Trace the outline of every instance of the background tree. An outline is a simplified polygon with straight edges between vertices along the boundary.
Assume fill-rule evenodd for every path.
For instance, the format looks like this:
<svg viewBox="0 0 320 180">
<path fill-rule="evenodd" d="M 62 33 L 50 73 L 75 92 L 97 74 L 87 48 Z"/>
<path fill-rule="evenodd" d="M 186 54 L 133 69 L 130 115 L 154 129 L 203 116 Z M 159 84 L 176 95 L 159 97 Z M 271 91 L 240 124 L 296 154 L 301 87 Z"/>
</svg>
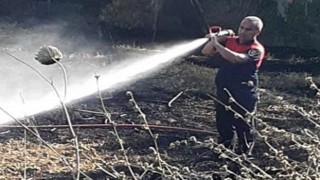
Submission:
<svg viewBox="0 0 320 180">
<path fill-rule="evenodd" d="M 73 22 L 80 22 L 86 25 L 85 29 L 91 28 L 105 37 L 129 38 L 144 39 L 149 42 L 154 40 L 159 41 L 166 41 L 172 39 L 181 39 L 202 37 L 206 32 L 207 27 L 211 25 L 216 25 L 236 30 L 242 18 L 248 15 L 256 15 L 261 17 L 265 23 L 265 27 L 262 34 L 259 38 L 268 46 L 290 47 L 308 49 L 320 49 L 317 45 L 320 39 L 319 31 L 320 1 L 304 0 L 273 0 L 269 1 L 263 0 L 185 0 L 181 1 L 163 0 L 72 0 L 65 1 L 61 0 L 51 0 L 50 7 L 47 18 L 61 17 L 65 17 L 69 16 L 70 12 L 74 13 L 72 19 L 79 19 Z M 34 2 L 37 0 L 0 0 L 0 16 L 11 17 L 9 18 L 17 17 L 17 22 L 24 18 L 35 16 L 34 9 Z"/>
</svg>

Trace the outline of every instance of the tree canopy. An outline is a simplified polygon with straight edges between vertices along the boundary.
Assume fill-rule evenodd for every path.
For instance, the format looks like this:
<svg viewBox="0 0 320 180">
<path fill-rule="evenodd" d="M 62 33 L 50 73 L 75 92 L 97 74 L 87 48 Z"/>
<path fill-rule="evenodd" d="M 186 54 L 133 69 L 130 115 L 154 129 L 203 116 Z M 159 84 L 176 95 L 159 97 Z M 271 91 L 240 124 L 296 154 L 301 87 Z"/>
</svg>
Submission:
<svg viewBox="0 0 320 180">
<path fill-rule="evenodd" d="M 131 33 L 155 40 L 163 38 L 193 38 L 203 36 L 206 30 L 208 25 L 217 25 L 236 30 L 242 18 L 248 15 L 256 15 L 261 17 L 265 23 L 265 27 L 260 38 L 267 46 L 279 46 L 294 47 L 310 49 L 320 49 L 317 44 L 320 39 L 319 31 L 320 7 L 320 1 L 304 0 L 241 0 L 237 1 L 231 0 L 186 0 L 182 1 L 162 0 L 74 0 L 64 1 L 60 0 L 0 0 L 0 16 L 4 17 L 18 17 L 33 16 L 52 17 L 73 11 L 78 16 L 86 19 L 87 23 L 94 24 L 93 28 L 102 28 L 104 34 L 112 34 Z"/>
</svg>

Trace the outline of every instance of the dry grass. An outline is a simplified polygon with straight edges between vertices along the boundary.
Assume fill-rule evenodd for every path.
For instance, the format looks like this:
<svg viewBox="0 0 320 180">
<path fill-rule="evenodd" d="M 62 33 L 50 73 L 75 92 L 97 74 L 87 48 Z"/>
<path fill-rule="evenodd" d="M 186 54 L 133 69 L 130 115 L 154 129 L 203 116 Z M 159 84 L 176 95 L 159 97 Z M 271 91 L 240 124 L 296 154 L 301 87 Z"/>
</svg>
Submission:
<svg viewBox="0 0 320 180">
<path fill-rule="evenodd" d="M 81 162 L 80 167 L 82 172 L 92 179 L 153 179 L 186 179 L 190 178 L 201 179 L 314 179 L 319 178 L 320 163 L 319 116 L 319 90 L 317 86 L 319 81 L 319 74 L 315 74 L 292 72 L 273 72 L 265 71 L 261 72 L 261 101 L 256 116 L 258 123 L 257 142 L 252 158 L 236 154 L 220 145 L 216 144 L 217 133 L 215 132 L 213 99 L 206 95 L 214 93 L 214 77 L 216 70 L 196 66 L 184 62 L 180 62 L 116 91 L 104 92 L 100 95 L 107 98 L 102 101 L 110 116 L 114 126 L 110 128 L 79 128 L 75 129 L 79 142 Z M 0 179 L 72 179 L 75 172 L 76 160 L 74 155 L 76 151 L 72 142 L 72 136 L 67 129 L 38 129 L 39 135 L 69 163 L 74 170 L 70 170 L 66 164 L 42 142 L 28 132 L 25 136 L 23 129 L 11 128 L 2 128 L 0 136 L 1 140 Z M 86 100 L 68 106 L 73 124 L 79 124 L 90 123 L 95 124 L 104 122 L 106 118 L 103 114 L 103 107 L 99 98 L 93 97 Z M 62 124 L 63 114 L 59 109 L 48 113 L 36 115 L 34 121 L 38 124 Z M 148 128 L 150 124 L 211 130 L 211 134 Z M 120 128 L 116 126 L 121 123 L 134 124 L 141 124 L 142 128 Z M 131 91 L 130 97 L 126 96 L 126 91 Z"/>
</svg>

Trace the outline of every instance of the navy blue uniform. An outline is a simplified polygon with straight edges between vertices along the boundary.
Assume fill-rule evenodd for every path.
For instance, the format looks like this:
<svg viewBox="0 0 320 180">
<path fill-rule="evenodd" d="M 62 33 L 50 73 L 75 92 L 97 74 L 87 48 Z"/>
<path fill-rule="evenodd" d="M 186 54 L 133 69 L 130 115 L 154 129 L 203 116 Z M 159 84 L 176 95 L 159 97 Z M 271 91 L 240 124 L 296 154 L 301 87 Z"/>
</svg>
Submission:
<svg viewBox="0 0 320 180">
<path fill-rule="evenodd" d="M 247 110 L 252 113 L 255 109 L 257 100 L 257 93 L 256 89 L 258 84 L 258 69 L 263 61 L 264 53 L 264 48 L 258 41 L 253 41 L 246 43 L 239 43 L 238 37 L 231 37 L 226 40 L 225 47 L 237 53 L 247 53 L 249 58 L 245 63 L 232 63 L 226 60 L 222 67 L 220 67 L 215 79 L 217 88 L 217 98 L 222 102 L 244 117 L 246 113 L 244 110 L 234 103 L 229 101 L 230 97 L 226 91 L 227 90 L 231 93 L 232 97 Z M 226 110 L 225 106 L 218 103 L 216 105 L 216 123 L 218 131 L 220 135 L 219 142 L 229 146 L 233 137 L 233 128 L 237 132 L 240 148 L 243 152 L 248 150 L 248 144 L 252 139 L 251 127 L 245 122 L 239 118 L 237 119 L 232 111 Z"/>
</svg>

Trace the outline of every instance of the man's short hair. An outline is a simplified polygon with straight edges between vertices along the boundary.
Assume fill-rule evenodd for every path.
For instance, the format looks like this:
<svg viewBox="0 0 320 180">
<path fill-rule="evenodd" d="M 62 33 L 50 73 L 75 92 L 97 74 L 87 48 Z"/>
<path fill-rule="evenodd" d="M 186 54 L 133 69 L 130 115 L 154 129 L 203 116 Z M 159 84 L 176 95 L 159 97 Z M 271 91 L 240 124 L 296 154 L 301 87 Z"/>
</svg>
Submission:
<svg viewBox="0 0 320 180">
<path fill-rule="evenodd" d="M 248 16 L 244 18 L 243 21 L 246 20 L 248 20 L 252 22 L 257 29 L 257 30 L 262 31 L 263 27 L 263 23 L 261 19 L 259 17 L 255 16 Z"/>
</svg>

